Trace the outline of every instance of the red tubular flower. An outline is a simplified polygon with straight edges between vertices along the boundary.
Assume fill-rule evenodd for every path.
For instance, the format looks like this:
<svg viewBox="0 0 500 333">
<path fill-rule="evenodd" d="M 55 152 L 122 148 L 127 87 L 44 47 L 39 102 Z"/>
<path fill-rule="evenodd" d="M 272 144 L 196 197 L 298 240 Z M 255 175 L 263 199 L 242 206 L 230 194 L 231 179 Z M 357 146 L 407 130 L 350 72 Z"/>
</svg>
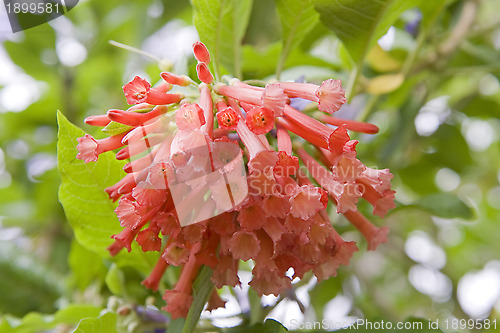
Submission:
<svg viewBox="0 0 500 333">
<path fill-rule="evenodd" d="M 122 194 L 130 193 L 132 190 L 136 185 L 135 178 L 135 174 L 130 173 L 124 177 L 118 182 L 114 185 L 107 188 L 105 190 L 109 197 L 114 201 L 118 200 Z"/>
<path fill-rule="evenodd" d="M 279 151 L 278 156 L 278 161 L 274 168 L 274 175 L 281 177 L 286 177 L 291 175 L 295 175 L 299 167 L 299 162 L 298 158 L 292 155 L 292 143 L 288 132 L 282 125 L 278 123 L 277 126 L 277 143 Z"/>
<path fill-rule="evenodd" d="M 193 44 L 193 52 L 195 57 L 199 62 L 207 64 L 210 63 L 210 55 L 208 50 L 205 45 L 202 42 L 198 41 Z"/>
<path fill-rule="evenodd" d="M 154 136 L 152 137 L 148 137 L 142 140 L 136 141 L 138 142 L 129 143 L 127 147 L 125 147 L 119 151 L 116 155 L 116 159 L 120 160 L 124 160 L 136 155 L 140 154 L 149 149 L 163 142 L 164 138 L 163 136 Z"/>
<path fill-rule="evenodd" d="M 280 82 L 257 87 L 233 79 L 230 85 L 218 83 L 212 87 L 213 77 L 208 68 L 210 54 L 200 41 L 192 47 L 198 62 L 197 73 L 202 82 L 198 87 L 199 94 L 189 86 L 195 83 L 189 77 L 163 72 L 159 83 L 154 86 L 137 76 L 123 87 L 127 102 L 133 105 L 126 110 L 111 110 L 105 115 L 87 117 L 86 123 L 96 126 L 106 126 L 112 121 L 128 126 L 126 132 L 97 141 L 88 134 L 78 139 L 78 158 L 94 162 L 100 153 L 125 146 L 115 155 L 118 160 L 132 159 L 123 167 L 127 174 L 120 181 L 106 189 L 111 200 L 119 202 L 115 211 L 123 231 L 112 236 L 114 242 L 108 248 L 111 255 L 116 255 L 124 248 L 131 252 L 133 241 L 143 250 L 157 252 L 159 257 L 153 271 L 141 284 L 156 291 L 168 265 L 181 267 L 181 275 L 173 290 L 164 291 L 165 309 L 173 318 L 186 317 L 193 300 L 192 292 L 193 282 L 202 264 L 213 269 L 212 281 L 217 288 L 240 285 L 238 274 L 239 260 L 254 260 L 253 278 L 250 284 L 259 294 L 279 294 L 292 286 L 286 271 L 293 267 L 295 277 L 303 278 L 307 272 L 312 272 L 320 280 L 335 276 L 340 265 L 347 265 L 357 248 L 354 242 L 345 242 L 330 223 L 326 209 L 329 198 L 346 217 L 368 239 L 368 247 L 371 251 L 387 239 L 387 227 L 377 228 L 357 211 L 356 202 L 362 197 L 372 204 L 376 215 L 383 216 L 394 206 L 394 195 L 390 183 L 392 176 L 388 170 L 368 169 L 356 156 L 356 140 L 350 140 L 347 129 L 375 133 L 377 128 L 373 125 L 321 115 L 312 117 L 291 107 L 290 98 L 301 97 L 317 102 L 319 111 L 334 112 L 346 101 L 339 80 L 326 80 L 319 86 L 307 83 Z M 301 147 L 293 148 L 289 130 L 314 145 L 325 168 Z M 225 305 L 214 290 L 208 309 Z M 176 91 L 189 91 L 189 99 L 182 100 L 182 93 L 167 93 L 176 84 Z M 309 173 L 299 172 L 299 157 Z M 313 186 L 308 174 L 322 186 Z M 214 102 L 218 123 L 214 123 Z"/>
<path fill-rule="evenodd" d="M 349 139 L 345 126 L 333 129 L 297 110 L 286 104 L 284 111 L 284 117 L 277 120 L 279 124 L 288 130 L 300 136 L 306 140 L 317 146 L 333 151 L 341 150 L 344 145 Z"/>
<path fill-rule="evenodd" d="M 337 213 L 344 213 L 351 210 L 357 210 L 356 206 L 358 199 L 362 195 L 355 183 L 349 183 L 343 184 L 335 180 L 332 174 L 330 173 L 315 160 L 301 147 L 297 152 L 299 156 L 304 162 L 307 168 L 315 180 L 334 198 L 337 203 Z"/>
<path fill-rule="evenodd" d="M 238 122 L 240 118 L 236 111 L 233 108 L 227 107 L 217 112 L 217 114 L 216 114 L 219 127 L 223 129 L 234 130 L 236 129 Z"/>
<path fill-rule="evenodd" d="M 342 105 L 346 102 L 345 93 L 344 89 L 341 86 L 341 81 L 330 79 L 325 81 L 319 86 L 309 83 L 284 82 L 280 82 L 279 85 L 289 97 L 298 97 L 314 101 L 319 103 L 318 108 L 321 111 L 327 112 L 331 114 L 339 110 Z"/>
<path fill-rule="evenodd" d="M 123 86 L 123 91 L 127 100 L 127 103 L 130 105 L 146 102 L 147 96 L 149 92 L 151 87 L 150 83 L 136 75 L 131 81 Z"/>
<path fill-rule="evenodd" d="M 242 230 L 240 230 L 234 234 L 228 242 L 229 248 L 234 258 L 243 260 L 244 261 L 255 258 L 257 255 L 260 249 L 259 241 L 254 233 Z"/>
<path fill-rule="evenodd" d="M 275 194 L 266 196 L 262 202 L 261 207 L 266 214 L 266 220 L 269 221 L 269 217 L 280 218 L 286 218 L 286 216 L 290 214 L 291 207 L 289 199 L 290 199 L 288 195 L 280 194 L 279 192 Z M 266 228 L 266 224 L 262 227 Z"/>
<path fill-rule="evenodd" d="M 191 130 L 199 128 L 205 123 L 205 119 L 203 109 L 197 104 L 184 104 L 176 113 L 176 123 L 179 129 L 184 130 Z"/>
<path fill-rule="evenodd" d="M 108 115 L 96 115 L 94 116 L 90 116 L 86 118 L 85 118 L 84 122 L 89 125 L 94 126 L 98 126 L 103 127 L 108 125 L 111 121 L 107 116 Z"/>
<path fill-rule="evenodd" d="M 186 317 L 191 305 L 193 298 L 191 295 L 192 291 L 192 285 L 195 279 L 199 269 L 199 265 L 196 261 L 195 255 L 192 255 L 184 266 L 179 279 L 174 289 L 172 290 L 166 290 L 163 298 L 167 304 L 163 309 L 171 314 L 173 320 L 180 317 Z"/>
<path fill-rule="evenodd" d="M 162 105 L 163 106 L 156 106 L 150 111 L 146 113 L 141 113 L 133 112 L 118 110 L 114 109 L 107 112 L 107 117 L 113 121 L 121 123 L 126 125 L 133 126 L 140 126 L 160 116 L 168 111 L 168 108 Z"/>
<path fill-rule="evenodd" d="M 196 67 L 197 75 L 200 80 L 201 81 L 207 84 L 211 84 L 213 81 L 213 76 L 205 63 L 199 62 Z"/>
<path fill-rule="evenodd" d="M 290 197 L 291 209 L 291 214 L 295 217 L 300 218 L 306 220 L 310 218 L 315 215 L 319 211 L 325 209 L 328 201 L 327 196 L 325 191 L 320 188 L 309 185 L 305 185 L 298 187 L 292 192 Z"/>
<path fill-rule="evenodd" d="M 77 139 L 78 143 L 77 148 L 79 152 L 76 157 L 79 159 L 83 160 L 87 163 L 97 161 L 99 154 L 116 149 L 121 147 L 124 145 L 120 142 L 126 133 L 121 134 L 98 140 L 96 140 L 91 136 L 87 134 Z"/>
<path fill-rule="evenodd" d="M 139 232 L 136 239 L 137 243 L 140 245 L 143 252 L 154 251 L 161 251 L 161 239 L 158 237 L 159 229 L 156 225 L 150 225 L 149 227 Z"/>
<path fill-rule="evenodd" d="M 375 134 L 379 132 L 379 128 L 375 125 L 370 123 L 355 121 L 353 120 L 341 119 L 323 114 L 319 116 L 319 120 L 325 123 L 336 126 L 340 126 L 345 124 L 347 129 L 359 132 L 370 134 Z"/>
<path fill-rule="evenodd" d="M 269 109 L 261 107 L 255 107 L 246 113 L 246 123 L 249 129 L 256 134 L 264 134 L 270 131 L 274 126 L 274 117 L 273 112 Z"/>
<path fill-rule="evenodd" d="M 180 86 L 184 86 L 182 87 L 188 86 L 193 82 L 189 77 L 184 75 L 179 75 L 181 76 L 168 72 L 162 72 L 160 75 L 166 82 L 170 84 Z"/>
<path fill-rule="evenodd" d="M 363 235 L 366 239 L 368 243 L 368 250 L 374 250 L 382 243 L 387 243 L 387 235 L 389 230 L 387 226 L 381 227 L 383 228 L 378 228 L 375 226 L 358 211 L 351 211 L 349 212 L 345 212 L 344 215 Z"/>
<path fill-rule="evenodd" d="M 289 102 L 289 98 L 285 95 L 279 84 L 267 84 L 263 91 L 261 103 L 263 107 L 269 109 L 273 112 L 275 117 L 279 117 L 283 115 L 283 111 L 285 107 L 285 105 Z"/>
<path fill-rule="evenodd" d="M 157 261 L 153 270 L 148 277 L 144 280 L 143 280 L 141 284 L 145 286 L 145 287 L 154 291 L 157 291 L 158 289 L 159 284 L 164 273 L 168 267 L 169 266 L 165 260 L 160 256 Z"/>
<path fill-rule="evenodd" d="M 206 122 L 201 128 L 204 133 L 210 138 L 213 139 L 214 114 L 213 113 L 213 104 L 211 96 L 211 92 L 209 88 L 205 85 L 200 85 L 200 96 L 199 105 L 203 111 L 204 117 Z"/>
<path fill-rule="evenodd" d="M 208 301 L 207 309 L 205 310 L 210 311 L 211 311 L 215 310 L 219 308 L 224 308 L 226 303 L 226 301 L 222 300 L 216 289 L 214 288 L 212 291 Z"/>
<path fill-rule="evenodd" d="M 137 76 L 123 87 L 123 90 L 126 98 L 129 105 L 144 103 L 155 105 L 162 105 L 176 103 L 180 101 L 184 96 L 180 94 L 167 94 L 166 92 L 171 89 L 171 85 L 165 82 L 152 89 L 150 83 Z"/>
</svg>

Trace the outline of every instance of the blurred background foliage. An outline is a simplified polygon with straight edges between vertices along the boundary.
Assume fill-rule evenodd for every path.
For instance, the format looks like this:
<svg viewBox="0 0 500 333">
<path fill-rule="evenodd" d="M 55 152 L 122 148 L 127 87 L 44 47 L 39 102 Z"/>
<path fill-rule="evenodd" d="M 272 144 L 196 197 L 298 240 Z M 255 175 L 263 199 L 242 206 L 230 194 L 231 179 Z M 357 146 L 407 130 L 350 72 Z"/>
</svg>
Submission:
<svg viewBox="0 0 500 333">
<path fill-rule="evenodd" d="M 337 116 L 372 122 L 382 129 L 377 136 L 357 135 L 359 156 L 368 166 L 392 170 L 398 207 L 383 220 L 372 218 L 377 225 L 388 224 L 391 230 L 389 242 L 373 252 L 367 252 L 365 243 L 342 218 L 331 212 L 334 224 L 346 239 L 359 241 L 360 252 L 355 254 L 349 266 L 341 268 L 337 277 L 317 284 L 312 280 L 298 282 L 290 294 L 262 299 L 265 309 L 256 316 L 275 318 L 289 327 L 291 319 L 349 321 L 359 318 L 401 320 L 411 316 L 429 319 L 464 318 L 497 319 L 500 327 L 500 136 L 500 2 L 496 0 L 416 1 L 394 2 L 385 14 L 387 26 L 378 25 L 384 36 L 371 42 L 355 34 L 360 23 L 348 13 L 336 20 L 327 19 L 334 2 L 318 0 L 306 23 L 299 27 L 302 36 L 286 43 L 286 23 L 277 13 L 288 10 L 286 1 L 254 0 L 247 28 L 243 36 L 241 71 L 242 79 L 273 79 L 279 71 L 281 80 L 303 79 L 314 82 L 332 77 L 342 79 L 350 101 Z M 77 243 L 56 197 L 60 182 L 56 167 L 57 109 L 75 124 L 83 124 L 83 118 L 126 104 L 120 87 L 137 74 L 156 81 L 161 68 L 171 61 L 176 73 L 194 73 L 191 45 L 198 37 L 192 24 L 193 8 L 188 0 L 83 1 L 65 16 L 21 33 L 12 34 L 2 15 L 0 57 L 0 313 L 0 332 L 9 332 L 15 327 L 23 327 L 25 333 L 53 329 L 69 331 L 83 318 L 79 329 L 93 325 L 102 308 L 114 310 L 100 318 L 101 329 L 111 332 L 118 317 L 121 326 L 140 333 L 164 324 L 163 317 L 156 321 L 143 314 L 149 304 L 161 305 L 160 296 L 139 286 L 144 273 L 111 262 Z M 255 302 L 255 294 L 241 296 L 241 291 L 222 290 L 232 306 L 204 318 L 218 325 L 255 322 L 255 314 L 248 314 L 248 300 Z M 138 48 L 162 60 L 160 65 L 149 57 L 112 46 L 109 39 Z M 125 304 L 146 306 L 133 308 L 133 313 L 120 311 Z M 175 269 L 167 278 L 166 285 L 175 280 Z M 84 130 L 99 137 L 96 130 L 84 125 Z"/>
</svg>

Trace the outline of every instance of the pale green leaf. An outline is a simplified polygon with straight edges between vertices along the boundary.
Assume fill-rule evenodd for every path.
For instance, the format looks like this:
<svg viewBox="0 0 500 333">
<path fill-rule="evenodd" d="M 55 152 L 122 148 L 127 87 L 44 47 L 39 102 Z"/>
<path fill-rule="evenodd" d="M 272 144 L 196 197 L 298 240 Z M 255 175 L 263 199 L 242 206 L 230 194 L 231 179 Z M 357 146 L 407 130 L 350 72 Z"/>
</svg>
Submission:
<svg viewBox="0 0 500 333">
<path fill-rule="evenodd" d="M 110 238 L 114 234 L 119 233 L 122 229 L 114 211 L 115 205 L 106 195 L 105 188 L 118 182 L 125 174 L 122 169 L 124 163 L 117 161 L 112 153 L 101 154 L 97 162 L 86 163 L 76 158 L 77 150 L 77 138 L 85 135 L 84 131 L 72 124 L 59 111 L 58 116 L 59 127 L 57 148 L 58 154 L 58 167 L 61 178 L 61 185 L 59 189 L 59 199 L 78 242 L 87 249 L 98 254 L 102 257 L 110 257 L 106 249 L 114 241 Z M 120 252 L 115 259 L 119 265 L 130 265 L 143 272 L 147 273 L 155 262 L 151 254 L 146 255 L 136 247 L 131 253 Z"/>
<path fill-rule="evenodd" d="M 114 295 L 125 296 L 126 293 L 125 288 L 125 277 L 123 273 L 117 266 L 118 265 L 113 264 L 108 271 L 105 278 L 106 285 L 107 285 L 109 289 Z"/>
<path fill-rule="evenodd" d="M 133 127 L 112 121 L 108 125 L 103 128 L 102 127 L 102 132 L 103 132 L 109 136 L 117 135 L 125 132 L 131 129 Z"/>
<path fill-rule="evenodd" d="M 106 268 L 101 257 L 95 253 L 86 249 L 75 240 L 72 241 L 69 257 L 69 263 L 72 273 L 74 282 L 79 289 L 83 290 L 93 282 L 102 280 L 106 273 Z"/>
<path fill-rule="evenodd" d="M 285 61 L 291 51 L 296 47 L 318 22 L 319 16 L 315 10 L 311 0 L 275 0 L 278 14 L 280 19 L 282 30 L 282 35 L 283 45 L 280 60 L 278 64 L 277 75 L 279 76 Z"/>
<path fill-rule="evenodd" d="M 386 33 L 389 28 L 396 20 L 402 12 L 418 4 L 419 0 L 337 0 L 333 1 L 329 0 L 313 0 L 316 9 L 320 14 L 321 21 L 337 35 L 341 40 L 348 50 L 355 63 L 360 63 L 364 58 L 367 53 L 380 37 Z"/>
<path fill-rule="evenodd" d="M 388 74 L 380 75 L 370 79 L 366 87 L 367 92 L 374 94 L 383 94 L 391 92 L 399 88 L 403 84 L 404 80 L 404 75 L 401 73 L 394 74 Z"/>
<path fill-rule="evenodd" d="M 49 331 L 59 324 L 72 325 L 76 326 L 81 319 L 91 317 L 98 317 L 101 308 L 92 305 L 78 304 L 70 304 L 65 308 L 58 311 L 53 315 L 48 315 L 32 312 L 20 319 L 6 316 L 0 322 L 0 332 L 5 333 L 11 332 L 22 333 L 35 333 Z"/>
<path fill-rule="evenodd" d="M 117 314 L 109 312 L 102 315 L 97 318 L 87 318 L 82 320 L 79 324 L 74 333 L 112 333 L 117 332 L 116 328 Z"/>
<path fill-rule="evenodd" d="M 241 44 L 248 22 L 252 5 L 252 0 L 192 0 L 194 11 L 193 21 L 202 42 L 206 45 L 210 52 L 217 76 L 221 73 L 220 66 L 222 66 L 233 75 L 241 77 Z"/>
</svg>

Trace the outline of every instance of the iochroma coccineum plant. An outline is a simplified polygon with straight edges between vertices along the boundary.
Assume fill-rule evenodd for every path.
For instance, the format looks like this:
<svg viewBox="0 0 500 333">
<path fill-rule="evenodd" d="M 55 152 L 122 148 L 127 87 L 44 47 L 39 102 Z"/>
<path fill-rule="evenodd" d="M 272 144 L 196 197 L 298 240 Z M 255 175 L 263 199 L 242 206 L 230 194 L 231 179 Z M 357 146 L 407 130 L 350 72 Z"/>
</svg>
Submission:
<svg viewBox="0 0 500 333">
<path fill-rule="evenodd" d="M 115 212 L 124 231 L 112 236 L 114 243 L 107 248 L 113 256 L 124 249 L 131 251 L 133 241 L 137 242 L 143 251 L 158 251 L 158 260 L 152 272 L 143 282 L 144 287 L 157 291 L 163 275 L 169 266 L 182 266 L 181 274 L 174 288 L 164 292 L 165 309 L 174 318 L 186 316 L 193 300 L 192 284 L 203 264 L 214 270 L 211 279 L 215 287 L 208 301 L 208 310 L 224 306 L 215 288 L 239 285 L 238 266 L 240 261 L 253 260 L 251 287 L 260 295 L 279 294 L 291 286 L 292 277 L 302 278 L 309 270 L 320 280 L 335 276 L 339 265 L 347 265 L 357 247 L 354 242 L 344 240 L 333 227 L 327 213 L 328 201 L 336 206 L 337 213 L 343 214 L 366 239 L 370 251 L 387 240 L 388 227 L 376 227 L 357 208 L 358 199 L 363 198 L 373 206 L 373 214 L 383 217 L 394 205 L 394 192 L 390 183 L 392 176 L 388 169 L 379 170 L 366 167 L 356 156 L 357 140 L 351 140 L 348 130 L 374 134 L 379 129 L 371 124 L 341 119 L 331 116 L 347 101 L 340 80 L 329 79 L 321 83 L 275 82 L 260 86 L 250 85 L 233 78 L 216 83 L 210 69 L 210 54 L 204 44 L 197 42 L 193 47 L 199 84 L 188 77 L 163 71 L 156 86 L 137 76 L 123 87 L 127 103 L 132 106 L 126 110 L 113 109 L 102 115 L 88 117 L 85 123 L 96 126 L 115 126 L 114 135 L 98 140 L 88 134 L 78 139 L 78 158 L 90 163 L 98 159 L 99 154 L 118 149 L 116 159 L 129 161 L 124 168 L 127 175 L 106 190 L 111 200 L 119 202 Z M 300 99 L 316 103 L 321 115 L 314 117 L 294 107 Z"/>
</svg>

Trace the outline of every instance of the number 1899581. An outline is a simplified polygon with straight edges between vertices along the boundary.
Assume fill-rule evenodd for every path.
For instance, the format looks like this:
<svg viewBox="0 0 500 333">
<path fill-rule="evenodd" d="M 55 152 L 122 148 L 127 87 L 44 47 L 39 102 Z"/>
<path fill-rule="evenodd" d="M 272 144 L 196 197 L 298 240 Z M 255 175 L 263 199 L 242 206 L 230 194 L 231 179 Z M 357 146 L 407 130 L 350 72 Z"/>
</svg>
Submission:
<svg viewBox="0 0 500 333">
<path fill-rule="evenodd" d="M 56 13 L 63 13 L 63 7 L 57 3 L 44 3 L 24 2 L 22 3 L 18 2 L 13 3 L 6 3 L 6 9 L 9 14 L 12 13 L 16 14 L 23 13 L 29 13 L 37 15 Z"/>
</svg>

